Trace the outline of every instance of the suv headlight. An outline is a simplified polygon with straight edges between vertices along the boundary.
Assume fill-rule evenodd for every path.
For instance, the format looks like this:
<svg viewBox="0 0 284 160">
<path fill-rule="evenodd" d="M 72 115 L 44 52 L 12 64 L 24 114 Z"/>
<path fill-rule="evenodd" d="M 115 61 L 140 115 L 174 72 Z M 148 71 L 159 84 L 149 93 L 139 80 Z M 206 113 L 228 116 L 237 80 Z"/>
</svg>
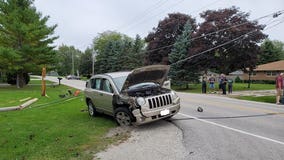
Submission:
<svg viewBox="0 0 284 160">
<path fill-rule="evenodd" d="M 143 97 L 139 97 L 136 99 L 136 103 L 140 106 L 143 106 L 146 102 L 144 98 Z"/>
<path fill-rule="evenodd" d="M 178 98 L 177 94 L 173 91 L 171 91 L 171 93 L 173 100 L 174 100 Z"/>
</svg>

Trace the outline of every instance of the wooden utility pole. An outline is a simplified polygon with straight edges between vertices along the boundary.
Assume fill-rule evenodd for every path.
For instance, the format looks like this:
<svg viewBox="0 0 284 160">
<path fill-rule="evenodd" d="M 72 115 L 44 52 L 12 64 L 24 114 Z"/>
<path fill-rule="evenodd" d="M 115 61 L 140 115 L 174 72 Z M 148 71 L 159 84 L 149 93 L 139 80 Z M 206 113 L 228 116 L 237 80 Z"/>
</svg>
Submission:
<svg viewBox="0 0 284 160">
<path fill-rule="evenodd" d="M 45 80 L 46 74 L 46 68 L 45 65 L 42 69 L 42 92 L 41 96 L 46 96 L 46 84 Z"/>
</svg>

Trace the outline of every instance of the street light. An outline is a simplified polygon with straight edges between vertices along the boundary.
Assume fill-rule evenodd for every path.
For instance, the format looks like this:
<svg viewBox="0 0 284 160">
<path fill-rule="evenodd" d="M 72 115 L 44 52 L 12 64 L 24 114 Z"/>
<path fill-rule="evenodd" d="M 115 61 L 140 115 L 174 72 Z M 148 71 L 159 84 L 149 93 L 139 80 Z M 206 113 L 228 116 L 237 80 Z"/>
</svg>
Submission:
<svg viewBox="0 0 284 160">
<path fill-rule="evenodd" d="M 71 54 L 72 52 L 72 69 L 71 73 L 72 71 L 71 75 L 75 75 L 74 71 L 75 73 L 74 68 L 74 55 L 72 50 Z"/>
<path fill-rule="evenodd" d="M 92 75 L 94 75 L 94 65 L 96 56 L 96 52 L 93 48 L 92 57 Z"/>
</svg>

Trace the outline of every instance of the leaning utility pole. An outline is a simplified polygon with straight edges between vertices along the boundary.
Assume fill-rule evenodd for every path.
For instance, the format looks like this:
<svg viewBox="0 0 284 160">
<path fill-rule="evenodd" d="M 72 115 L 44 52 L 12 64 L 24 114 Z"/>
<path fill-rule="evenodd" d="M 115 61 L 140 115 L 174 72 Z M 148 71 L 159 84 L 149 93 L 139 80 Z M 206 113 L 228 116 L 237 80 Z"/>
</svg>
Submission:
<svg viewBox="0 0 284 160">
<path fill-rule="evenodd" d="M 74 54 L 72 50 L 72 68 L 71 75 L 75 75 L 74 62 Z"/>
<path fill-rule="evenodd" d="M 93 48 L 92 57 L 92 75 L 94 75 L 94 66 L 96 54 L 96 52 Z"/>
</svg>

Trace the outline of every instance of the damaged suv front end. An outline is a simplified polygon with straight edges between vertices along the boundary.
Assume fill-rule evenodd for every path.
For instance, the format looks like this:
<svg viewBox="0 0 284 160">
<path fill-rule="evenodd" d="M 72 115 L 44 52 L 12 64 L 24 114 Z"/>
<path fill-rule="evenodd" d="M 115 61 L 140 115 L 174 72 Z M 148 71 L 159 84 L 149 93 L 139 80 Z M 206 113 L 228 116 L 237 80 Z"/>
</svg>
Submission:
<svg viewBox="0 0 284 160">
<path fill-rule="evenodd" d="M 102 100 L 99 96 L 92 96 L 92 91 L 88 89 L 88 84 L 85 91 L 86 99 L 87 104 L 92 103 L 92 108 L 89 108 L 92 110 L 105 113 L 114 116 L 117 121 L 120 125 L 125 125 L 136 124 L 138 125 L 154 121 L 161 119 L 169 118 L 179 112 L 180 106 L 180 99 L 175 92 L 168 88 L 163 86 L 164 82 L 166 81 L 169 70 L 169 66 L 161 65 L 155 65 L 151 66 L 148 66 L 136 69 L 128 73 L 124 72 L 119 78 L 119 73 L 112 73 L 106 74 L 106 78 L 111 82 L 109 83 L 112 91 L 112 102 L 110 107 L 108 108 L 100 106 L 100 103 L 95 103 Z M 92 79 L 103 76 L 93 76 L 89 83 L 92 83 Z M 97 92 L 94 89 L 93 92 Z M 101 92 L 101 96 L 103 97 Z"/>
</svg>

